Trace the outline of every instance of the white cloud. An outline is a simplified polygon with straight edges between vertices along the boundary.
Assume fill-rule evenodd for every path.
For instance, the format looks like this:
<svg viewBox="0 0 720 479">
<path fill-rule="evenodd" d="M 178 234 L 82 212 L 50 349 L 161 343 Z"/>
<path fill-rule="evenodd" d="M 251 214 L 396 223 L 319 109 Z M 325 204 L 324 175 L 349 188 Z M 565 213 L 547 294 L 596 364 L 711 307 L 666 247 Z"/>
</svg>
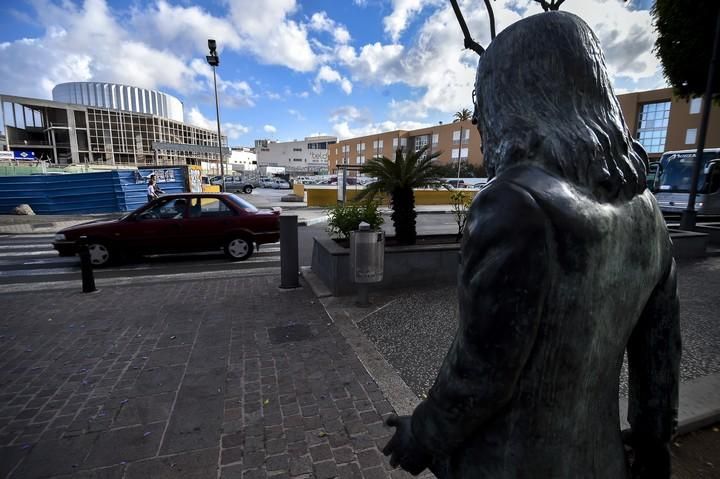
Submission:
<svg viewBox="0 0 720 479">
<path fill-rule="evenodd" d="M 158 0 L 155 4 L 151 4 L 145 9 L 136 8 L 132 10 L 131 21 L 138 38 L 150 43 L 173 45 L 173 49 L 180 52 L 206 55 L 208 51 L 207 40 L 211 38 L 216 40 L 220 54 L 225 48 L 237 49 L 241 48 L 242 42 L 232 23 L 226 18 L 214 17 L 199 6 L 186 7 L 179 5 L 172 5 L 165 0 Z"/>
<path fill-rule="evenodd" d="M 194 105 L 190 110 L 185 112 L 185 121 L 190 124 L 194 125 L 198 127 L 213 131 L 217 131 L 217 124 L 216 119 L 209 119 L 203 115 L 201 111 Z M 227 122 L 221 124 L 221 133 L 227 136 L 229 140 L 234 140 L 249 132 L 250 128 L 238 123 Z"/>
<path fill-rule="evenodd" d="M 263 130 L 268 133 L 274 134 L 277 132 L 277 128 L 274 126 L 269 124 L 265 124 L 267 125 L 264 125 Z"/>
<path fill-rule="evenodd" d="M 338 83 L 344 92 L 349 95 L 352 91 L 352 83 L 346 78 L 342 76 L 335 70 L 326 65 L 323 65 L 318 72 L 313 85 L 313 90 L 317 93 L 322 93 L 322 83 Z"/>
<path fill-rule="evenodd" d="M 340 44 L 346 44 L 350 41 L 351 37 L 346 27 L 329 18 L 324 11 L 313 14 L 308 25 L 312 30 L 327 32 L 332 34 L 336 42 Z"/>
<path fill-rule="evenodd" d="M 250 128 L 238 123 L 232 123 L 228 122 L 222 124 L 222 133 L 227 136 L 229 140 L 236 140 L 241 136 L 249 132 Z"/>
<path fill-rule="evenodd" d="M 330 113 L 330 122 L 362 122 L 366 123 L 370 122 L 370 114 L 365 110 L 362 111 L 354 106 L 350 105 L 348 106 L 340 107 Z"/>
<path fill-rule="evenodd" d="M 347 68 L 353 81 L 368 84 L 388 85 L 401 83 L 411 88 L 411 98 L 390 102 L 390 119 L 410 118 L 423 119 L 431 112 L 450 115 L 463 108 L 471 108 L 477 58 L 476 53 L 464 49 L 462 32 L 449 2 L 435 2 L 431 0 L 393 0 L 393 13 L 384 19 L 386 29 L 395 41 L 413 18 L 424 9 L 437 6 L 424 20 L 411 42 L 404 45 L 396 42 L 390 44 L 370 43 L 357 49 L 349 45 L 339 45 L 335 51 L 335 56 L 340 65 Z M 594 29 L 602 44 L 611 77 L 628 88 L 650 85 L 660 87 L 664 85 L 657 59 L 652 52 L 655 35 L 648 10 L 632 10 L 620 1 L 584 0 L 580 2 L 565 2 L 562 9 L 578 14 Z M 524 17 L 542 12 L 540 6 L 531 0 L 496 0 L 492 2 L 498 32 Z M 484 4 L 471 0 L 460 0 L 460 6 L 473 38 L 486 48 L 490 42 L 489 20 Z"/>
<path fill-rule="evenodd" d="M 180 56 L 172 52 L 151 47 L 139 41 L 118 22 L 103 0 L 88 0 L 81 6 L 65 2 L 61 6 L 42 0 L 35 3 L 38 24 L 46 31 L 41 37 L 14 41 L 6 48 L 0 50 L 0 91 L 21 95 L 49 98 L 54 85 L 61 82 L 95 80 L 129 84 L 149 88 L 169 87 L 181 92 L 187 92 L 197 87 L 193 72 Z"/>
<path fill-rule="evenodd" d="M 358 55 L 353 47 L 345 47 L 338 49 L 338 57 L 343 64 L 350 69 L 353 79 L 358 79 L 370 83 L 388 84 L 400 81 L 407 83 L 412 77 L 402 64 L 408 58 L 404 53 L 404 46 L 399 44 L 383 45 L 376 42 L 362 47 Z"/>
<path fill-rule="evenodd" d="M 437 4 L 438 0 L 392 0 L 393 10 L 390 15 L 386 16 L 383 20 L 384 28 L 385 32 L 389 34 L 393 42 L 397 42 L 400 36 L 414 16 L 421 12 L 424 7 L 431 4 Z"/>
<path fill-rule="evenodd" d="M 212 130 L 217 128 L 215 120 L 211 120 L 204 116 L 200 110 L 194 105 L 189 111 L 185 111 L 185 121 L 188 123 L 204 129 Z"/>
<path fill-rule="evenodd" d="M 297 9 L 296 0 L 265 0 L 261 2 L 254 0 L 228 0 L 230 13 L 241 40 L 246 48 L 250 51 L 262 62 L 267 64 L 282 65 L 301 72 L 308 72 L 315 68 L 317 60 L 308 40 L 306 27 L 288 18 Z"/>
</svg>

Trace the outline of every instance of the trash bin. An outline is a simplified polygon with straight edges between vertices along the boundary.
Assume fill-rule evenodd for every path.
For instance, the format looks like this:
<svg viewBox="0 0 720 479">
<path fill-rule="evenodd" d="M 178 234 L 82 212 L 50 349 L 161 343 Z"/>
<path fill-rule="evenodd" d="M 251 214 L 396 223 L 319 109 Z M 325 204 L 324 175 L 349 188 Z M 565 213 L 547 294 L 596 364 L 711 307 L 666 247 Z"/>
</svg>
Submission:
<svg viewBox="0 0 720 479">
<path fill-rule="evenodd" d="M 384 262 L 384 250 L 385 240 L 383 231 L 374 231 L 370 229 L 370 225 L 365 222 L 361 223 L 358 231 L 351 232 L 350 239 L 350 263 L 352 280 L 361 286 L 358 289 L 358 302 L 364 305 L 368 304 L 367 291 L 367 284 L 381 282 L 383 278 Z"/>
</svg>

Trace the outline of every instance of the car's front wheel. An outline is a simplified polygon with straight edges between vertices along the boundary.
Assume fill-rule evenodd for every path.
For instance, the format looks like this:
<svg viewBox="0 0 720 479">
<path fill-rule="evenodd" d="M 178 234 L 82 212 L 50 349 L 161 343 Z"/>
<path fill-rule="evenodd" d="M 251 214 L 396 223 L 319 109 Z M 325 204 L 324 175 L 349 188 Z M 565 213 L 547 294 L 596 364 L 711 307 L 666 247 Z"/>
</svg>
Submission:
<svg viewBox="0 0 720 479">
<path fill-rule="evenodd" d="M 225 246 L 225 253 L 232 261 L 239 261 L 247 259 L 252 255 L 254 248 L 252 241 L 248 238 L 243 236 L 237 236 L 228 240 Z"/>
<path fill-rule="evenodd" d="M 253 189 L 252 186 L 248 185 L 246 185 L 245 187 L 244 185 L 243 192 L 246 194 L 251 194 Z"/>
<path fill-rule="evenodd" d="M 88 248 L 90 256 L 90 260 L 93 266 L 98 267 L 103 267 L 109 265 L 113 259 L 113 255 L 108 245 L 102 242 L 90 241 Z"/>
</svg>

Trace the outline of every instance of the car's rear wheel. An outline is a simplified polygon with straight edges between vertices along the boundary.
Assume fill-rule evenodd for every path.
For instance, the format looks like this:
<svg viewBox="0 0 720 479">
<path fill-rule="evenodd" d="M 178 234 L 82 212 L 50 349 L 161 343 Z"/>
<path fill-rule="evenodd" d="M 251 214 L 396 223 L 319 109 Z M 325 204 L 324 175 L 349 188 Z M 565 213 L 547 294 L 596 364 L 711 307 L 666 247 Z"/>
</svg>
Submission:
<svg viewBox="0 0 720 479">
<path fill-rule="evenodd" d="M 90 260 L 93 266 L 98 267 L 103 267 L 109 265 L 114 258 L 110 248 L 106 243 L 99 242 L 91 240 L 88 245 L 88 248 L 90 256 Z"/>
<path fill-rule="evenodd" d="M 246 260 L 248 258 L 252 255 L 254 247 L 252 242 L 248 237 L 242 236 L 237 236 L 228 240 L 225 246 L 225 253 L 231 260 L 236 261 Z"/>
<path fill-rule="evenodd" d="M 252 186 L 248 185 L 246 185 L 245 187 L 244 185 L 243 192 L 246 194 L 251 194 L 253 189 Z"/>
</svg>

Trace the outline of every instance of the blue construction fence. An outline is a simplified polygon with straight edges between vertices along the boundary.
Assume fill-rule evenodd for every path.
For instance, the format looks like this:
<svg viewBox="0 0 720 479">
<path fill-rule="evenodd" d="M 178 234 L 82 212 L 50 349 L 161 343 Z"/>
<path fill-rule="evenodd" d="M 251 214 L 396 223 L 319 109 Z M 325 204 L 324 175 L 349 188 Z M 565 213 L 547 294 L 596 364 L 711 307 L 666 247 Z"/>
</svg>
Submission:
<svg viewBox="0 0 720 479">
<path fill-rule="evenodd" d="M 166 193 L 175 193 L 188 191 L 187 168 L 177 167 L 175 168 L 148 168 L 133 170 L 116 170 L 86 173 L 19 176 L 0 176 L 0 214 L 11 214 L 14 208 L 21 204 L 28 204 L 36 214 L 69 214 L 106 213 L 132 211 L 147 202 L 147 183 L 150 175 L 155 174 L 160 188 Z"/>
</svg>

